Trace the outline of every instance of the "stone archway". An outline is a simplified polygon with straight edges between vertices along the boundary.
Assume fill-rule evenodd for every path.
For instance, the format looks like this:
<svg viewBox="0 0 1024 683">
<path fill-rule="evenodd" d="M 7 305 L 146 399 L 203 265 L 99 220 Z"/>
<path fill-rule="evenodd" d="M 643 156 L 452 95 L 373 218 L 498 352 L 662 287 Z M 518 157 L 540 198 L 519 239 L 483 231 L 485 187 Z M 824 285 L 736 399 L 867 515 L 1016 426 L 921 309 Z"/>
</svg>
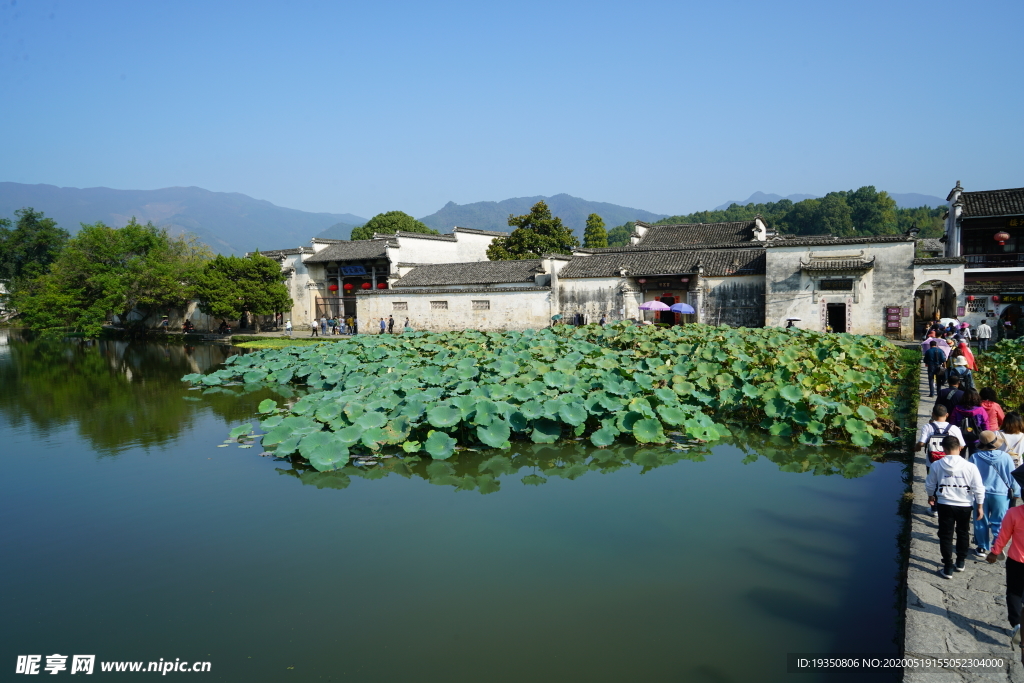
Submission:
<svg viewBox="0 0 1024 683">
<path fill-rule="evenodd" d="M 943 318 L 957 318 L 958 293 L 950 283 L 940 280 L 930 280 L 919 284 L 915 290 L 913 315 L 914 323 L 914 338 L 921 338 L 926 332 L 926 328 L 934 321 Z"/>
</svg>

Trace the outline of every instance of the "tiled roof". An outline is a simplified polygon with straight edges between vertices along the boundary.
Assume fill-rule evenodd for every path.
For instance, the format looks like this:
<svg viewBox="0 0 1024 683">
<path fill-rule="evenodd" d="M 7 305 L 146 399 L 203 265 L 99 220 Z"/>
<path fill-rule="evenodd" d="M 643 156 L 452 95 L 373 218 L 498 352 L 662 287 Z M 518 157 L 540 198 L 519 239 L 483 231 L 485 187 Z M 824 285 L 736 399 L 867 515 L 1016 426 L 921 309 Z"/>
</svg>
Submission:
<svg viewBox="0 0 1024 683">
<path fill-rule="evenodd" d="M 404 231 L 397 231 L 394 233 L 374 233 L 374 239 L 381 239 L 397 237 L 401 237 L 436 240 L 452 242 L 457 241 L 456 236 L 449 234 L 441 234 L 437 235 Z"/>
<path fill-rule="evenodd" d="M 559 278 L 620 277 L 620 270 L 624 269 L 628 277 L 696 273 L 698 263 L 702 265 L 706 276 L 765 274 L 765 253 L 762 248 L 753 249 L 693 250 L 633 250 L 576 257 L 558 273 Z"/>
<path fill-rule="evenodd" d="M 738 243 L 754 241 L 755 220 L 746 221 L 702 224 L 687 224 L 653 225 L 637 221 L 636 225 L 646 227 L 647 231 L 637 246 L 657 246 L 676 247 L 687 244 L 713 244 Z"/>
<path fill-rule="evenodd" d="M 917 244 L 918 248 L 922 251 L 944 253 L 945 251 L 945 246 L 943 242 L 941 242 L 939 238 L 924 238 L 922 239 L 918 239 Z"/>
<path fill-rule="evenodd" d="M 913 259 L 913 265 L 936 265 L 959 264 L 965 264 L 967 261 L 965 257 L 933 257 L 931 258 L 917 258 Z"/>
<path fill-rule="evenodd" d="M 499 237 L 507 237 L 510 233 L 508 232 L 483 230 L 460 227 L 453 227 L 453 233 L 457 232 L 490 236 Z"/>
<path fill-rule="evenodd" d="M 963 214 L 964 218 L 993 216 L 1024 215 L 1024 188 L 972 192 L 963 192 L 958 199 L 963 205 Z"/>
<path fill-rule="evenodd" d="M 874 243 L 915 242 L 914 238 L 904 235 L 869 235 L 871 236 L 851 237 L 813 236 L 770 240 L 763 245 L 768 248 L 779 247 L 821 246 L 851 244 Z"/>
<path fill-rule="evenodd" d="M 264 256 L 270 258 L 280 258 L 289 255 L 293 255 L 307 253 L 312 253 L 312 249 L 307 247 L 298 247 L 298 248 L 271 250 L 260 250 L 259 253 Z M 247 257 L 256 252 L 246 252 Z"/>
<path fill-rule="evenodd" d="M 385 245 L 394 247 L 398 246 L 394 239 L 373 239 L 371 240 L 336 241 L 303 261 L 307 263 L 321 263 L 335 261 L 364 260 L 381 258 L 385 257 Z"/>
<path fill-rule="evenodd" d="M 643 251 L 677 251 L 723 249 L 743 249 L 760 248 L 765 243 L 759 242 L 752 243 L 718 244 L 711 243 L 705 244 L 688 244 L 673 246 L 657 246 L 629 245 L 601 248 L 577 248 L 572 253 L 583 255 L 590 254 L 625 253 Z"/>
<path fill-rule="evenodd" d="M 801 261 L 801 269 L 805 271 L 819 272 L 824 271 L 834 271 L 867 270 L 873 268 L 874 264 L 874 258 L 869 260 L 859 259 L 843 259 L 811 258 L 807 263 Z"/>
<path fill-rule="evenodd" d="M 520 260 L 490 261 L 422 265 L 415 268 L 401 278 L 391 282 L 395 288 L 414 287 L 430 287 L 475 284 L 533 283 L 535 274 L 542 272 L 542 262 L 538 259 Z"/>
</svg>

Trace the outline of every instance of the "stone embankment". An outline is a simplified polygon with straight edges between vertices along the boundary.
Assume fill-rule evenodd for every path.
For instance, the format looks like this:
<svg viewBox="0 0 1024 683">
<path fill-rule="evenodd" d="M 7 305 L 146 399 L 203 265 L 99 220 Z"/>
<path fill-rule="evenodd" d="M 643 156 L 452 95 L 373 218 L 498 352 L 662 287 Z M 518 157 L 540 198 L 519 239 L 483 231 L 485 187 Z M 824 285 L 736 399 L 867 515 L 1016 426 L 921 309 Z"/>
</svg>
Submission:
<svg viewBox="0 0 1024 683">
<path fill-rule="evenodd" d="M 923 453 L 916 453 L 913 471 L 913 500 L 906 599 L 905 654 L 985 654 L 1004 656 L 1009 665 L 1003 673 L 985 673 L 966 671 L 935 673 L 906 672 L 904 680 L 910 683 L 942 683 L 1014 681 L 1024 683 L 1024 669 L 1021 665 L 1019 652 L 1011 648 L 1006 612 L 1004 570 L 1001 562 L 993 565 L 968 559 L 966 572 L 956 573 L 951 581 L 938 575 L 941 562 L 937 534 L 937 518 L 929 516 L 925 484 L 927 472 Z M 934 399 L 929 397 L 926 377 L 922 373 L 920 402 L 918 412 L 918 429 L 929 421 Z"/>
</svg>

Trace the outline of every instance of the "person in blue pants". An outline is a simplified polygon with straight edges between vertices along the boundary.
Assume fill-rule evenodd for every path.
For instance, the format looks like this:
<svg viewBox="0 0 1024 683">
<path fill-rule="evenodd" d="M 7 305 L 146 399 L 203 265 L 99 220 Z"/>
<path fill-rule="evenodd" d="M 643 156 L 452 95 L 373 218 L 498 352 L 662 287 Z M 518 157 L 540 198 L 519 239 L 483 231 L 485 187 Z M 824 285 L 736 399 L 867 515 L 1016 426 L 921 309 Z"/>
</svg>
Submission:
<svg viewBox="0 0 1024 683">
<path fill-rule="evenodd" d="M 997 432 L 985 430 L 980 434 L 977 449 L 971 454 L 970 459 L 978 468 L 985 486 L 985 496 L 983 506 L 983 515 L 974 521 L 975 543 L 976 541 L 975 560 L 984 560 L 998 535 L 1003 520 L 1010 506 L 1010 501 L 1021 495 L 1020 486 L 1012 475 L 1015 465 L 1011 456 L 1003 450 L 1004 440 Z"/>
</svg>

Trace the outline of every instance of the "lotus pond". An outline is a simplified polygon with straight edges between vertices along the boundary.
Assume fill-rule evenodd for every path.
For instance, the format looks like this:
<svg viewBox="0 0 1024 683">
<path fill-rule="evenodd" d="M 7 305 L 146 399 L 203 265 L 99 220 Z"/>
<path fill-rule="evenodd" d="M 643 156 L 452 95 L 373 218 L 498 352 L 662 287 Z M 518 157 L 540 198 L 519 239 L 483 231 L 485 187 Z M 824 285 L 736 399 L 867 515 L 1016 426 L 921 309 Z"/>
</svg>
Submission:
<svg viewBox="0 0 1024 683">
<path fill-rule="evenodd" d="M 787 652 L 896 652 L 897 538 L 903 465 L 885 456 L 893 428 L 882 379 L 895 371 L 880 342 L 835 340 L 839 365 L 821 369 L 867 395 L 873 418 L 836 392 L 804 383 L 820 371 L 805 364 L 818 342 L 798 335 L 767 354 L 750 349 L 746 367 L 714 358 L 722 344 L 671 339 L 671 345 L 693 344 L 701 360 L 649 353 L 670 341 L 661 337 L 610 340 L 576 363 L 556 369 L 549 349 L 588 340 L 568 334 L 540 333 L 544 349 L 502 352 L 473 339 L 444 357 L 477 354 L 474 377 L 430 383 L 420 378 L 467 365 L 429 362 L 444 351 L 398 362 L 375 355 L 401 340 L 364 339 L 349 347 L 364 355 L 352 369 L 329 348 L 305 347 L 257 366 L 259 355 L 221 347 L 102 342 L 90 345 L 34 342 L 0 330 L 0 439 L 5 475 L 0 481 L 0 577 L 5 583 L 0 646 L 5 667 L 20 654 L 96 654 L 99 660 L 210 660 L 210 681 L 319 681 L 788 681 Z M 302 458 L 302 434 L 292 455 L 265 457 L 249 431 L 270 433 L 289 419 L 313 419 L 325 434 L 350 428 L 361 418 L 346 399 L 335 418 L 319 421 L 328 393 L 355 393 L 355 373 L 383 402 L 376 410 L 388 420 L 347 446 L 348 462 Z M 459 396 L 491 401 L 511 431 L 495 449 L 478 437 L 485 420 L 469 409 L 452 426 L 430 424 L 430 410 L 458 404 Z M 601 372 L 605 347 L 643 368 L 617 372 L 620 394 L 602 388 L 607 409 L 579 386 Z M 405 390 L 385 381 L 397 373 L 442 392 L 412 420 Z M 418 452 L 377 439 L 403 415 Z M 436 458 L 426 449 L 430 430 L 455 440 L 459 449 Z M 580 397 L 588 417 L 573 424 L 547 403 L 575 404 Z M 552 444 L 533 440 L 539 421 L 557 419 L 561 429 Z M 546 410 L 516 430 L 513 415 L 532 399 Z M 777 373 L 801 394 L 771 395 L 762 384 Z M 662 435 L 646 441 L 632 429 L 642 419 L 658 419 Z M 610 444 L 599 448 L 580 427 L 619 430 Z M 730 412 L 721 401 L 750 391 L 757 384 L 760 398 Z M 688 372 L 675 380 L 680 363 L 714 363 L 717 372 Z M 288 377 L 270 361 L 317 370 Z M 868 451 L 849 443 L 861 431 L 875 442 Z M 536 381 L 545 385 L 525 401 L 514 394 Z M 794 434 L 770 434 L 790 416 Z M 551 371 L 577 378 L 549 387 Z M 667 387 L 687 417 L 678 423 Z M 400 343 L 438 343 L 424 334 Z M 197 378 L 195 391 L 179 379 L 187 373 Z M 228 431 L 252 424 L 225 445 Z M 838 679 L 801 674 L 813 683 Z M 505 378 L 505 361 L 520 368 Z"/>
</svg>

